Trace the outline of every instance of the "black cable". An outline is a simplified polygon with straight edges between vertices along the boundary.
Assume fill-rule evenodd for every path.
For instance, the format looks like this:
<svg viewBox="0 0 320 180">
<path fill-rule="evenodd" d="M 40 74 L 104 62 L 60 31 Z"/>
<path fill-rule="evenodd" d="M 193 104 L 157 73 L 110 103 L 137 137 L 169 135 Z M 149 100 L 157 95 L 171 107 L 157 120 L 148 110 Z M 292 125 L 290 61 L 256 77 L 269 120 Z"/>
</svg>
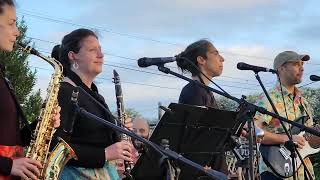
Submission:
<svg viewBox="0 0 320 180">
<path fill-rule="evenodd" d="M 110 53 L 103 52 L 103 54 L 104 54 L 108 56 L 118 57 L 124 59 L 134 61 L 136 62 L 136 59 L 134 58 L 132 58 L 124 56 L 114 54 Z M 43 42 L 54 44 L 58 44 L 60 43 L 56 42 L 45 40 L 38 38 L 27 36 L 25 37 L 36 40 Z M 234 79 L 239 79 L 239 80 L 255 82 L 255 81 L 247 79 L 240 78 L 229 76 L 219 76 L 222 77 Z M 229 81 L 229 82 L 242 84 L 247 84 L 249 83 L 242 83 L 233 81 Z M 178 69 L 178 68 L 173 66 L 169 66 L 167 67 Z M 264 84 L 270 84 L 274 82 L 268 82 Z M 255 84 L 250 84 L 251 85 L 258 86 L 260 85 Z M 45 52 L 51 54 L 47 51 L 49 50 L 46 50 L 42 52 Z M 220 81 L 224 81 L 222 80 L 217 80 Z M 40 48 L 39 48 L 37 49 L 42 49 Z M 121 64 L 119 63 L 118 63 L 116 64 Z M 134 66 L 133 66 L 131 67 L 136 67 Z M 152 71 L 157 71 L 155 70 L 154 70 Z M 175 77 L 174 77 L 172 78 L 177 78 Z"/>
</svg>

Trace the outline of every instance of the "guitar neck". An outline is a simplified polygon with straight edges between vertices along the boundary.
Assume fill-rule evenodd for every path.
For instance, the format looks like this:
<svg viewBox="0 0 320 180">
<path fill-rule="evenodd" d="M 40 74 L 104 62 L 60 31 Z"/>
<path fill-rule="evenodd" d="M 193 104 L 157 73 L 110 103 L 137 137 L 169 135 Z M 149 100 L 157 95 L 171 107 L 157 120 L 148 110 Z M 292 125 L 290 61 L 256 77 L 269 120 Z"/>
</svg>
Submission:
<svg viewBox="0 0 320 180">
<path fill-rule="evenodd" d="M 306 133 L 303 134 L 303 137 L 308 141 L 310 141 L 312 137 L 317 137 L 315 135 L 311 134 L 306 132 Z M 311 127 L 315 130 L 320 131 L 320 127 L 318 123 L 317 125 L 316 125 L 313 127 Z"/>
</svg>

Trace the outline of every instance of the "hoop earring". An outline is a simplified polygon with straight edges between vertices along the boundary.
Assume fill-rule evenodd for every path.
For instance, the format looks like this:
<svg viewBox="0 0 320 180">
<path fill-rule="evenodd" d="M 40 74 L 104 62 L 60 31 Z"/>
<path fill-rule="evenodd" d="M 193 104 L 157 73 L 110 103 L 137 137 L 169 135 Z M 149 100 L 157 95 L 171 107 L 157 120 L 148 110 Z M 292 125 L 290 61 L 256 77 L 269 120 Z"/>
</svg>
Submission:
<svg viewBox="0 0 320 180">
<path fill-rule="evenodd" d="M 80 68 L 79 67 L 78 63 L 76 62 L 73 63 L 73 68 L 76 69 Z"/>
</svg>

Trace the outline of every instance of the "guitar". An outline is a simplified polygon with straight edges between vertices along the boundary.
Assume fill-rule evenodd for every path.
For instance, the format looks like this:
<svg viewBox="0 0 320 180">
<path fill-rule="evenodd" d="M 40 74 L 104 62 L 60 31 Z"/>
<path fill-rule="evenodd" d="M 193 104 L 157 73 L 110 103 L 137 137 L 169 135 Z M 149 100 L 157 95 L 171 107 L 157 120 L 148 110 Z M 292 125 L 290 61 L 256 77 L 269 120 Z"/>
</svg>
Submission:
<svg viewBox="0 0 320 180">
<path fill-rule="evenodd" d="M 274 173 L 280 177 L 285 178 L 287 178 L 293 176 L 292 160 L 291 156 L 290 158 L 291 153 L 283 144 L 279 145 L 263 145 L 261 144 L 260 148 L 260 152 L 263 159 L 265 163 Z M 312 135 L 308 134 L 307 134 L 303 131 L 297 135 L 305 137 L 306 141 L 305 145 L 302 149 L 298 149 L 299 153 L 300 153 L 302 158 L 304 159 L 309 156 L 316 153 L 320 152 L 320 146 L 319 148 L 315 148 L 310 145 L 308 141 Z M 300 167 L 302 163 L 298 155 L 296 159 L 295 157 L 296 163 L 296 170 Z M 320 128 L 317 124 L 315 127 L 316 130 L 320 130 Z"/>
</svg>

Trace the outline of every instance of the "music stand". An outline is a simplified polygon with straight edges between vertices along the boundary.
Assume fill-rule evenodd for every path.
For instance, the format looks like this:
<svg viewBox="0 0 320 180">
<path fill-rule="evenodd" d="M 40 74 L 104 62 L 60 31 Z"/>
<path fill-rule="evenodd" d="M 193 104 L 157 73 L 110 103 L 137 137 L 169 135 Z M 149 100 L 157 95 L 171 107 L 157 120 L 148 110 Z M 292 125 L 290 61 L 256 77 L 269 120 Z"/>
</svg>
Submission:
<svg viewBox="0 0 320 180">
<path fill-rule="evenodd" d="M 160 145 L 162 139 L 168 139 L 169 141 L 170 149 L 199 164 L 204 166 L 210 164 L 214 154 L 224 152 L 224 148 L 231 135 L 235 134 L 234 130 L 238 128 L 239 124 L 236 120 L 237 112 L 221 110 L 208 107 L 171 103 L 169 106 L 170 111 L 165 113 L 157 125 L 150 138 L 150 141 Z M 165 175 L 165 169 L 160 167 L 159 160 L 161 157 L 155 152 L 150 149 L 147 153 L 143 153 L 134 167 L 131 173 L 136 180 L 159 179 L 164 179 Z M 196 179 L 203 174 L 186 165 L 178 163 L 181 173 L 179 179 Z"/>
</svg>

